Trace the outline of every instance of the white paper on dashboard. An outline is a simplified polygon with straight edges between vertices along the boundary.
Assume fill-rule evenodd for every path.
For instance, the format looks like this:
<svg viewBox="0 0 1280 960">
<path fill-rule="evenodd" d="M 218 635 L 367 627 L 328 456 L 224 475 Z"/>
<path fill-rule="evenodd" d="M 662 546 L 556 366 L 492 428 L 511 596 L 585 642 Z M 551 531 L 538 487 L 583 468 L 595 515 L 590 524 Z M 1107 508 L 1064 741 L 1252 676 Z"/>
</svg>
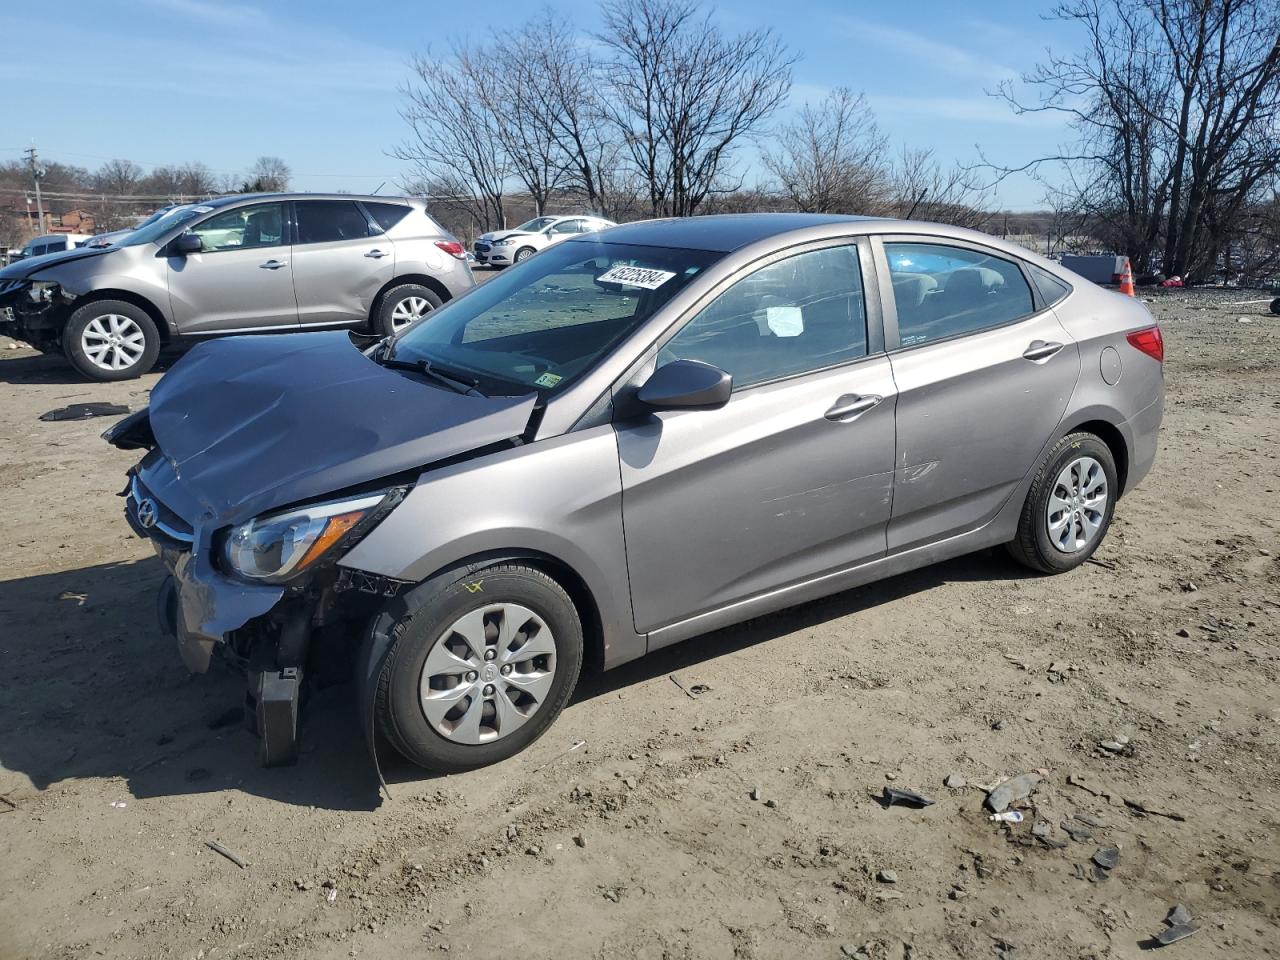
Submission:
<svg viewBox="0 0 1280 960">
<path fill-rule="evenodd" d="M 802 309 L 798 307 L 766 307 L 768 326 L 777 337 L 793 337 L 801 335 L 804 330 Z"/>
</svg>

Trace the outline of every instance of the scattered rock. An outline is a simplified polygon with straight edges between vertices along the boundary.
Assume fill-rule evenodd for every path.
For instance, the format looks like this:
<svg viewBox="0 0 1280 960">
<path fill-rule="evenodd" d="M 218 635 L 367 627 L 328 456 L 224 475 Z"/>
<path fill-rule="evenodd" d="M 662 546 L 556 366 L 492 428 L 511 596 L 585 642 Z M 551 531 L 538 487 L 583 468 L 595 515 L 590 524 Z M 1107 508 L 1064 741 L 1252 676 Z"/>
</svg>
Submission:
<svg viewBox="0 0 1280 960">
<path fill-rule="evenodd" d="M 777 808 L 778 804 L 777 800 L 772 798 L 765 801 L 766 807 L 771 808 Z"/>
<path fill-rule="evenodd" d="M 1097 866 L 1105 870 L 1109 870 L 1114 869 L 1119 862 L 1120 858 L 1120 852 L 1118 848 L 1114 846 L 1099 847 L 1093 855 L 1091 859 Z"/>
<path fill-rule="evenodd" d="M 1029 797 L 1043 779 L 1038 773 L 1027 773 L 1007 780 L 1000 784 L 987 795 L 986 804 L 992 812 L 997 813 L 1003 812 L 1011 805 Z"/>
<path fill-rule="evenodd" d="M 1063 820 L 1060 825 L 1061 829 L 1074 841 L 1079 842 L 1085 842 L 1093 838 L 1092 831 L 1082 824 L 1074 822 L 1070 820 Z"/>
<path fill-rule="evenodd" d="M 536 845 L 530 845 L 525 849 L 525 854 L 531 856 L 536 856 L 540 854 L 540 847 Z"/>
<path fill-rule="evenodd" d="M 896 872 L 889 869 L 883 869 L 878 871 L 876 878 L 879 882 L 889 884 L 895 884 L 899 881 Z"/>
<path fill-rule="evenodd" d="M 586 844 L 585 838 L 582 834 L 577 834 L 572 837 L 572 839 L 575 845 L 580 848 L 585 848 Z"/>
<path fill-rule="evenodd" d="M 1033 824 L 1031 832 L 1033 836 L 1040 838 L 1047 837 L 1051 835 L 1052 828 L 1050 823 L 1038 820 Z"/>
<path fill-rule="evenodd" d="M 757 785 L 750 791 L 750 799 L 754 801 L 760 801 L 762 798 L 762 793 L 761 788 Z"/>
<path fill-rule="evenodd" d="M 1186 938 L 1198 931 L 1199 926 L 1193 922 L 1191 923 L 1171 925 L 1154 938 L 1157 944 L 1166 946 Z"/>
<path fill-rule="evenodd" d="M 952 773 L 945 779 L 944 784 L 948 789 L 961 789 L 967 786 L 967 780 L 961 775 L 957 773 Z"/>
<path fill-rule="evenodd" d="M 917 808 L 922 808 L 934 804 L 935 801 L 915 792 L 905 789 L 886 786 L 883 791 L 884 806 L 888 807 L 896 804 L 900 804 Z"/>
<path fill-rule="evenodd" d="M 1171 908 L 1165 920 L 1166 924 L 1171 926 L 1188 924 L 1192 922 L 1192 916 L 1189 910 L 1183 904 L 1177 904 Z"/>
<path fill-rule="evenodd" d="M 1177 636 L 1183 638 L 1188 638 L 1191 636 L 1189 630 L 1185 628 L 1180 628 L 1176 633 Z"/>
</svg>

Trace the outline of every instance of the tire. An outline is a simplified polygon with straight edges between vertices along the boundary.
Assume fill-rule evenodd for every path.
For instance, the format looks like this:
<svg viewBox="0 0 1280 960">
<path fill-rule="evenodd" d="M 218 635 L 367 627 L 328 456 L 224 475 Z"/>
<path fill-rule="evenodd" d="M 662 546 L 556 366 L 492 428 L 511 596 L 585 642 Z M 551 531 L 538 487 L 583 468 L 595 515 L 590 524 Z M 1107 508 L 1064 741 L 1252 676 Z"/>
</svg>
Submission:
<svg viewBox="0 0 1280 960">
<path fill-rule="evenodd" d="M 1270 303 L 1269 307 L 1271 314 L 1280 315 L 1280 297 L 1278 297 Z"/>
<path fill-rule="evenodd" d="M 425 314 L 440 307 L 444 301 L 430 288 L 414 283 L 404 283 L 391 288 L 380 298 L 373 320 L 374 332 L 387 336 L 394 335 Z"/>
<path fill-rule="evenodd" d="M 513 263 L 520 263 L 532 256 L 537 251 L 533 248 L 529 247 L 521 247 L 516 252 L 513 259 Z"/>
<path fill-rule="evenodd" d="M 106 382 L 136 378 L 153 367 L 159 355 L 160 337 L 154 322 L 144 310 L 131 303 L 113 300 L 98 300 L 82 306 L 72 313 L 63 329 L 62 346 L 66 358 L 79 372 L 91 380 Z"/>
<path fill-rule="evenodd" d="M 375 703 L 376 722 L 387 739 L 405 758 L 427 769 L 447 774 L 494 764 L 520 752 L 545 732 L 570 698 L 582 667 L 583 639 L 580 615 L 562 586 L 538 569 L 520 564 L 504 564 L 445 578 L 392 628 L 393 641 L 380 674 Z M 500 625 L 504 620 L 512 631 L 536 627 L 503 663 L 519 634 L 506 641 Z M 494 660 L 460 640 L 468 632 L 494 653 Z M 485 623 L 485 631 L 478 632 L 465 623 Z M 538 695 L 523 702 L 525 687 Z M 467 691 L 451 696 L 460 687 Z"/>
<path fill-rule="evenodd" d="M 1064 437 L 1048 452 L 1041 463 L 1028 493 L 1019 521 L 1017 537 L 1006 545 L 1013 559 L 1034 570 L 1052 574 L 1070 571 L 1090 558 L 1104 539 L 1112 519 L 1119 490 L 1115 460 L 1110 448 L 1097 436 L 1086 432 L 1077 432 Z M 1097 492 L 1099 480 L 1103 485 L 1104 504 L 1091 495 Z M 1061 503 L 1067 510 L 1056 509 Z"/>
</svg>

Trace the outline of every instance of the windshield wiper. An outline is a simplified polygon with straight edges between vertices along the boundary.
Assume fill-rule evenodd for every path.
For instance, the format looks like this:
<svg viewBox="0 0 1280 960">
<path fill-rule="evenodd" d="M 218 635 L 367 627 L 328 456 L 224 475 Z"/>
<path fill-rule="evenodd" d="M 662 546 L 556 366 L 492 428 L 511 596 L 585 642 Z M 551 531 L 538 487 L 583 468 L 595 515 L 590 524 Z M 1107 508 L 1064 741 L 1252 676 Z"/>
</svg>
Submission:
<svg viewBox="0 0 1280 960">
<path fill-rule="evenodd" d="M 478 396 L 484 396 L 477 388 L 479 381 L 461 378 L 439 371 L 427 359 L 409 360 L 404 360 L 387 357 L 379 362 L 386 368 L 407 370 L 419 373 L 439 383 L 460 394 Z"/>
</svg>

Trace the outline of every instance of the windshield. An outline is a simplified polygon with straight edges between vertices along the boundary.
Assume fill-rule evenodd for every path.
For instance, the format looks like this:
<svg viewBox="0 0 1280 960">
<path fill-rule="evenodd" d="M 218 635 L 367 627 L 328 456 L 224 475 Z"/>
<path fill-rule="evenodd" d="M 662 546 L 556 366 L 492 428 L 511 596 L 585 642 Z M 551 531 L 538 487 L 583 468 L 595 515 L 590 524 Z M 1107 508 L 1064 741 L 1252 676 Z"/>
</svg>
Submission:
<svg viewBox="0 0 1280 960">
<path fill-rule="evenodd" d="M 402 334 L 393 344 L 396 361 L 427 361 L 441 373 L 476 382 L 481 392 L 491 395 L 521 395 L 536 391 L 545 394 L 565 388 L 656 312 L 707 267 L 724 255 L 718 252 L 626 245 L 585 239 L 555 245 L 479 287 L 460 300 L 434 312 Z"/>
<path fill-rule="evenodd" d="M 552 217 L 537 217 L 515 228 L 516 231 L 525 232 L 538 232 L 552 224 L 556 218 Z"/>
<path fill-rule="evenodd" d="M 142 225 L 116 241 L 116 246 L 128 246 L 154 242 L 178 226 L 188 222 L 203 213 L 211 212 L 212 208 L 206 207 L 185 207 L 177 208 L 150 223 Z"/>
</svg>

